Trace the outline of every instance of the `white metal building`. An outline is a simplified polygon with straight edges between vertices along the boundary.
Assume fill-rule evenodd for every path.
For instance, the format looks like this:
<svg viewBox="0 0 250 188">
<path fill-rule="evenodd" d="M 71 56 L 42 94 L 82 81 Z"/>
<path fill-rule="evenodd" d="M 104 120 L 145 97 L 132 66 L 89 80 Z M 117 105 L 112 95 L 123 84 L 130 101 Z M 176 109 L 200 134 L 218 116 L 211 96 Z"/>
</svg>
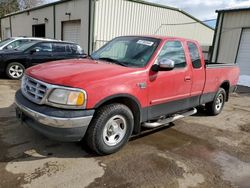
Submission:
<svg viewBox="0 0 250 188">
<path fill-rule="evenodd" d="M 241 72 L 241 76 L 246 75 L 250 76 L 250 8 L 243 8 L 239 9 L 233 9 L 221 10 L 217 11 L 218 13 L 218 20 L 216 28 L 215 36 L 214 41 L 214 47 L 212 57 L 212 62 L 219 63 L 228 63 L 233 64 L 237 63 L 239 65 Z"/>
<path fill-rule="evenodd" d="M 183 37 L 197 40 L 203 45 L 208 46 L 212 44 L 214 30 L 200 21 L 182 10 L 162 5 L 149 3 L 144 1 L 134 0 L 63 0 L 52 3 L 31 9 L 7 15 L 1 19 L 1 23 L 2 39 L 12 36 L 35 36 L 52 38 L 76 42 L 82 46 L 86 52 L 90 52 L 98 48 L 113 38 L 122 35 L 153 35 L 151 34 Z"/>
</svg>

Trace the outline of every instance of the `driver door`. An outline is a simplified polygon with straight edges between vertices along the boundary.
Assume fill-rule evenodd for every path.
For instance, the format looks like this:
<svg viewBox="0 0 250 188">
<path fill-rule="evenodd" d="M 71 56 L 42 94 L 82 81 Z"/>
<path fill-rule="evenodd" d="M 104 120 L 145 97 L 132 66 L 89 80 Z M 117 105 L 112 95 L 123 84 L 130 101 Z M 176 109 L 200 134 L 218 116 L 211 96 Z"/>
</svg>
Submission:
<svg viewBox="0 0 250 188">
<path fill-rule="evenodd" d="M 149 107 L 148 114 L 149 120 L 160 116 L 169 114 L 177 112 L 177 111 L 185 109 L 185 107 L 189 105 L 188 100 L 190 96 L 191 86 L 192 86 L 191 81 L 192 80 L 186 79 L 192 76 L 188 74 L 190 74 L 190 69 L 188 66 L 184 49 L 184 45 L 182 42 L 175 40 L 170 40 L 165 43 L 159 55 L 156 64 L 163 59 L 167 59 L 171 60 L 175 62 L 175 68 L 172 70 L 161 70 L 157 72 L 150 71 L 149 80 Z"/>
<path fill-rule="evenodd" d="M 39 43 L 34 47 L 30 50 L 30 62 L 32 66 L 35 65 L 51 61 L 53 60 L 52 51 L 52 43 L 45 42 L 43 43 Z"/>
</svg>

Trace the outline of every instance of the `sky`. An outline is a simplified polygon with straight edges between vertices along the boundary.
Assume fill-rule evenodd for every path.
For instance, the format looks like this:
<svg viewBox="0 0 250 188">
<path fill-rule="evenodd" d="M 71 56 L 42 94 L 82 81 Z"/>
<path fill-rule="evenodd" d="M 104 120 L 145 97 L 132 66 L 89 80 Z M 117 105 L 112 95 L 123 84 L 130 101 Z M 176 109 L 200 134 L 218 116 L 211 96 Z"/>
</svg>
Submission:
<svg viewBox="0 0 250 188">
<path fill-rule="evenodd" d="M 216 18 L 216 14 L 215 11 L 221 9 L 229 8 L 244 7 L 250 7 L 250 0 L 148 0 L 148 1 L 175 7 L 179 8 L 185 11 L 202 20 L 206 20 Z"/>
</svg>

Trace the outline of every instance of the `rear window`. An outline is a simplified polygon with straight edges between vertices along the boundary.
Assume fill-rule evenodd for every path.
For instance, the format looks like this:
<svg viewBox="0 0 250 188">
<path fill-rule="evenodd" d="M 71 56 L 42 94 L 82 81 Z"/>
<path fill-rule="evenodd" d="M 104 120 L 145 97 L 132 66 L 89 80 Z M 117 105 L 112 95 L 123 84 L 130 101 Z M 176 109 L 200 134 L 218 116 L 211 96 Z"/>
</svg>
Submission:
<svg viewBox="0 0 250 188">
<path fill-rule="evenodd" d="M 202 67 L 200 55 L 198 48 L 196 44 L 192 42 L 188 42 L 189 53 L 191 58 L 193 68 L 198 69 Z"/>
<path fill-rule="evenodd" d="M 82 54 L 83 52 L 82 48 L 78 45 L 70 44 L 68 45 L 67 46 L 67 52 L 69 52 L 75 54 Z"/>
</svg>

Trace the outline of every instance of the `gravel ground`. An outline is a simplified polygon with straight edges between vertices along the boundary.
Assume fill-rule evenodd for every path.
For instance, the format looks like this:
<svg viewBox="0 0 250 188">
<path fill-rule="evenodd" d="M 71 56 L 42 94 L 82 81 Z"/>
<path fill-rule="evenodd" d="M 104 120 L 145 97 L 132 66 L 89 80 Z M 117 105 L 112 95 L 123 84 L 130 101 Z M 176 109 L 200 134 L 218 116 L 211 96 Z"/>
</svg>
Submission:
<svg viewBox="0 0 250 188">
<path fill-rule="evenodd" d="M 63 143 L 52 141 L 36 133 L 32 130 L 19 122 L 15 117 L 15 112 L 13 103 L 15 91 L 19 88 L 20 83 L 17 81 L 11 81 L 0 78 L 0 188 L 17 187 L 110 187 L 178 187 L 182 188 L 189 187 L 246 187 L 250 187 L 250 89 L 245 88 L 241 88 L 242 92 L 232 95 L 230 102 L 226 106 L 222 114 L 216 117 L 210 117 L 201 109 L 197 115 L 175 122 L 173 126 L 160 129 L 149 134 L 132 139 L 123 150 L 113 155 L 103 157 L 99 157 L 92 154 L 83 146 L 78 143 Z"/>
</svg>

